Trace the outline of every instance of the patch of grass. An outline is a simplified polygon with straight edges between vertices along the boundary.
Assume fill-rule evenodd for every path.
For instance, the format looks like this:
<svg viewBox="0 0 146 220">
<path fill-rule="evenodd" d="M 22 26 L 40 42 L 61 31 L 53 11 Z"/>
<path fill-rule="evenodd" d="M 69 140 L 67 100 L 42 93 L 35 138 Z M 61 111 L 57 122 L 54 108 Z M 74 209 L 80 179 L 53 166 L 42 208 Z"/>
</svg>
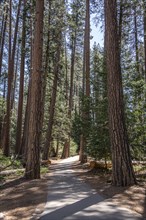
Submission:
<svg viewBox="0 0 146 220">
<path fill-rule="evenodd" d="M 16 174 L 19 176 L 25 175 L 24 174 L 25 171 L 23 170 L 17 170 Z"/>
<path fill-rule="evenodd" d="M 41 171 L 40 169 L 41 174 L 45 174 L 48 173 L 48 167 L 41 167 Z"/>
<path fill-rule="evenodd" d="M 11 162 L 11 158 L 9 157 L 5 157 L 0 151 L 0 167 L 4 167 L 9 165 Z"/>
<path fill-rule="evenodd" d="M 21 162 L 17 159 L 11 157 L 7 157 L 3 155 L 1 151 L 0 152 L 0 171 L 6 168 L 7 169 L 15 169 L 22 168 Z"/>
<path fill-rule="evenodd" d="M 138 173 L 138 172 L 145 171 L 146 171 L 146 165 L 143 165 L 139 164 L 137 165 L 133 165 L 134 171 Z"/>
</svg>

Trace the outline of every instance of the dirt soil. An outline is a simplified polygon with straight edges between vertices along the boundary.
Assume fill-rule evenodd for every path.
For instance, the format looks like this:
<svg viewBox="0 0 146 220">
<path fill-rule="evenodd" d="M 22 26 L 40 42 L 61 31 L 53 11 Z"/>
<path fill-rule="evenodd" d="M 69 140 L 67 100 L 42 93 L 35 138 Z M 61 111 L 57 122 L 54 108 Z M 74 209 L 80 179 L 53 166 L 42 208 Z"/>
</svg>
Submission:
<svg viewBox="0 0 146 220">
<path fill-rule="evenodd" d="M 49 179 L 49 175 L 46 175 L 42 177 L 42 179 L 27 181 L 23 178 L 20 178 L 9 180 L 0 188 L 0 213 L 4 214 L 4 220 L 19 220 L 17 219 L 27 220 L 34 219 L 35 215 L 41 213 L 43 210 L 47 197 L 48 190 L 47 183 Z"/>
<path fill-rule="evenodd" d="M 37 219 L 36 215 L 42 213 L 44 208 L 47 197 L 48 191 L 48 182 L 50 178 L 49 173 L 42 176 L 41 180 L 35 180 L 27 181 L 23 178 L 15 178 L 7 180 L 0 188 L 0 213 L 4 214 L 4 220 L 35 220 Z M 140 182 L 137 186 L 127 187 L 121 188 L 123 187 L 113 187 L 109 180 L 111 174 L 105 174 L 98 172 L 94 172 L 90 170 L 88 164 L 82 165 L 77 161 L 73 167 L 76 172 L 76 174 L 81 180 L 90 184 L 93 188 L 97 190 L 97 192 L 106 198 L 112 198 L 114 203 L 120 205 L 118 206 L 123 206 L 133 210 L 143 215 L 144 219 L 146 219 L 146 182 Z"/>
<path fill-rule="evenodd" d="M 76 165 L 74 165 L 74 169 L 78 169 L 77 174 L 82 180 L 83 181 L 91 185 L 91 187 L 95 189 L 99 194 L 105 198 L 109 199 L 113 199 L 112 200 L 113 203 L 118 205 L 121 207 L 125 207 L 131 210 L 135 211 L 143 216 L 143 220 L 144 218 L 146 220 L 146 179 L 139 179 L 140 174 L 137 176 L 138 182 L 138 184 L 134 186 L 126 187 L 115 187 L 111 185 L 111 173 L 104 172 L 99 169 L 95 170 L 90 169 L 89 164 L 80 164 L 78 161 Z"/>
</svg>

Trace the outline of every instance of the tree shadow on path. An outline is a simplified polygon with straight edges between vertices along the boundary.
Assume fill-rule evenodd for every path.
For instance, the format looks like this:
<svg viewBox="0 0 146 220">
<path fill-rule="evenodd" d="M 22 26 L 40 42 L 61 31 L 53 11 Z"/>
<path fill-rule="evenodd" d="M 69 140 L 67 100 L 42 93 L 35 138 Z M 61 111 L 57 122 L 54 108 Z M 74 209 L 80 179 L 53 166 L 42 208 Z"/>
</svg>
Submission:
<svg viewBox="0 0 146 220">
<path fill-rule="evenodd" d="M 52 172 L 51 183 L 49 183 L 49 187 L 48 202 L 45 209 L 44 213 L 41 215 L 40 220 L 87 220 L 85 219 L 92 220 L 138 220 L 143 219 L 137 215 L 136 215 L 124 208 L 119 208 L 115 205 L 108 199 L 102 197 L 94 190 L 87 184 L 85 183 L 79 178 L 75 175 L 74 171 L 72 176 L 72 164 L 70 163 L 65 164 L 56 165 L 51 167 Z"/>
</svg>

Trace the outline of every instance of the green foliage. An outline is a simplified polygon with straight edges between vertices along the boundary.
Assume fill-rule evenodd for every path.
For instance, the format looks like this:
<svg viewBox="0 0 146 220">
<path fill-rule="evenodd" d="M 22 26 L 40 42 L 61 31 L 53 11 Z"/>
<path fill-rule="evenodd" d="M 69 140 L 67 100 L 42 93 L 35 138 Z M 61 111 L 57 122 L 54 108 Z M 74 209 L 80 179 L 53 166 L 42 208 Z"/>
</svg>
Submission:
<svg viewBox="0 0 146 220">
<path fill-rule="evenodd" d="M 139 160 L 144 158 L 146 154 L 146 137 L 145 133 L 146 125 L 146 117 L 144 112 L 145 106 L 145 84 L 143 76 L 141 74 L 141 77 L 137 76 L 137 69 L 136 69 L 134 64 L 125 59 L 125 65 L 127 65 L 127 69 L 123 70 L 123 74 L 124 90 L 125 105 L 126 119 L 130 146 L 131 148 L 132 158 L 135 158 Z"/>
<path fill-rule="evenodd" d="M 107 102 L 106 81 L 106 75 L 104 63 L 104 59 L 101 48 L 97 47 L 99 46 L 94 45 L 92 53 L 91 80 L 92 85 L 91 89 L 93 90 L 93 94 L 91 97 L 92 101 L 91 102 L 90 108 L 91 116 L 91 125 L 89 133 L 89 137 L 87 141 L 87 151 L 89 155 L 96 159 L 105 159 L 110 158 L 110 142 L 109 138 L 108 117 L 108 110 L 107 112 L 108 107 Z"/>
<path fill-rule="evenodd" d="M 48 167 L 43 167 L 41 166 L 40 174 L 41 172 L 41 174 L 45 174 L 48 173 Z"/>
<path fill-rule="evenodd" d="M 75 156 L 77 153 L 77 145 L 71 138 L 70 145 L 70 156 Z"/>
<path fill-rule="evenodd" d="M 80 136 L 82 133 L 82 123 L 80 115 L 76 112 L 75 111 L 75 115 L 72 123 L 71 135 L 74 141 L 77 145 L 77 151 L 79 151 L 80 143 Z"/>
<path fill-rule="evenodd" d="M 80 139 L 80 135 L 83 134 L 86 138 L 86 153 L 96 159 L 102 159 L 102 158 L 106 159 L 110 158 L 110 144 L 108 126 L 107 102 L 106 85 L 106 74 L 104 64 L 104 60 L 101 49 L 97 46 L 95 44 L 92 52 L 91 69 L 91 94 L 90 98 L 82 95 L 82 92 L 80 95 L 80 110 L 80 114 L 76 112 L 73 120 L 72 131 L 72 137 L 75 142 L 78 146 L 78 151 L 79 149 Z M 90 115 L 87 115 L 87 112 L 90 112 Z"/>
<path fill-rule="evenodd" d="M 15 169 L 22 168 L 21 161 L 15 158 L 11 157 L 5 157 L 2 153 L 2 151 L 0 151 L 0 170 L 1 170 L 6 167 L 8 168 L 6 169 Z"/>
</svg>

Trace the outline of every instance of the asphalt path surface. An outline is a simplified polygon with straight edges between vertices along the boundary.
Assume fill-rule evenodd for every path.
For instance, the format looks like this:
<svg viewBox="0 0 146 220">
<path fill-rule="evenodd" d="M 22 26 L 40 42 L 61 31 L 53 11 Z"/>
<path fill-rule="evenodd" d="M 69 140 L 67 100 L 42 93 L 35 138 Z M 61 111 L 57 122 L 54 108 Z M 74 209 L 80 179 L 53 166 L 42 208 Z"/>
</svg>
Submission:
<svg viewBox="0 0 146 220">
<path fill-rule="evenodd" d="M 40 220 L 143 220 L 143 218 L 135 212 L 125 208 L 119 207 L 112 203 L 112 199 L 106 199 L 102 197 L 93 189 L 87 184 L 82 181 L 79 177 L 75 175 L 75 171 L 73 170 L 72 166 L 77 159 L 77 157 L 73 157 L 62 161 L 59 164 L 51 166 L 51 179 L 48 184 L 48 197 L 44 212 L 41 215 Z"/>
</svg>

